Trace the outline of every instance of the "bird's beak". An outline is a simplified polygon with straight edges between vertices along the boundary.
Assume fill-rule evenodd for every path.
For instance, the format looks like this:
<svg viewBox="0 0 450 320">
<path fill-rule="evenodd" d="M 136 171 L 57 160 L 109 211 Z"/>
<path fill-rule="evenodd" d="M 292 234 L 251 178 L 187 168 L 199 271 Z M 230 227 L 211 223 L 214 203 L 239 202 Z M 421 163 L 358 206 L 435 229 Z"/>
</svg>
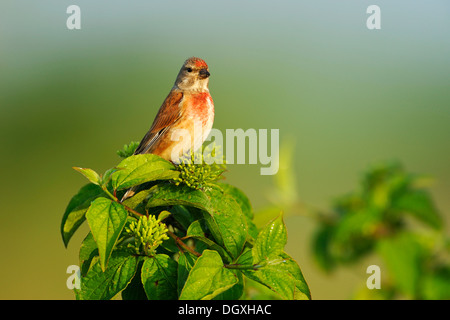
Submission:
<svg viewBox="0 0 450 320">
<path fill-rule="evenodd" d="M 207 69 L 204 69 L 204 68 L 200 70 L 199 73 L 200 78 L 205 79 L 209 77 L 210 75 L 210 74 Z"/>
</svg>

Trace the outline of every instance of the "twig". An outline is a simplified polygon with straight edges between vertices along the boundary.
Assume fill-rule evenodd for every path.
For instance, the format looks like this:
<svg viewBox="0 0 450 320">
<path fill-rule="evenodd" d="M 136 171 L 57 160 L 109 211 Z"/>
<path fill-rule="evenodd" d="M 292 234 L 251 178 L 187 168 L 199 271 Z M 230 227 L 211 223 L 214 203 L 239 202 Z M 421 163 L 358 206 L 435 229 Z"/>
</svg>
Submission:
<svg viewBox="0 0 450 320">
<path fill-rule="evenodd" d="M 178 245 L 187 251 L 200 258 L 201 254 L 197 252 L 185 244 L 180 238 L 170 231 L 167 231 L 167 234 L 175 240 L 177 245 Z"/>
<path fill-rule="evenodd" d="M 224 264 L 224 267 L 229 269 L 233 269 L 250 270 L 255 270 L 255 271 L 262 267 L 262 265 L 254 264 L 253 265 L 247 264 L 249 265 L 241 264 Z"/>
<path fill-rule="evenodd" d="M 198 257 L 199 257 L 202 255 L 185 244 L 180 238 L 170 231 L 167 231 L 167 234 L 175 240 L 177 245 L 178 246 L 189 252 Z M 144 215 L 130 208 L 122 203 L 121 203 L 124 207 L 126 210 L 135 215 L 140 217 L 144 216 Z"/>
<path fill-rule="evenodd" d="M 133 209 L 130 208 L 122 203 L 121 203 L 124 208 L 131 213 L 132 213 L 137 216 L 140 217 L 144 216 L 144 215 L 138 212 Z"/>
</svg>

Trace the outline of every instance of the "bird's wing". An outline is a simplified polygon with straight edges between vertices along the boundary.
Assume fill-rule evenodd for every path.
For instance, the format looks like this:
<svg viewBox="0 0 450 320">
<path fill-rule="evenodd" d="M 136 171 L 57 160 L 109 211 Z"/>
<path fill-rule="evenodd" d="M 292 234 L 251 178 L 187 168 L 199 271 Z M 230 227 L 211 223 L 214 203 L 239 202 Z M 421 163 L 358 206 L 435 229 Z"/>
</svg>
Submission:
<svg viewBox="0 0 450 320">
<path fill-rule="evenodd" d="M 144 137 L 140 143 L 134 154 L 143 154 L 148 152 L 158 139 L 164 132 L 168 126 L 172 124 L 180 118 L 181 114 L 181 102 L 183 98 L 183 93 L 179 91 L 172 90 L 166 98 L 159 110 L 157 115 L 150 129 Z"/>
</svg>

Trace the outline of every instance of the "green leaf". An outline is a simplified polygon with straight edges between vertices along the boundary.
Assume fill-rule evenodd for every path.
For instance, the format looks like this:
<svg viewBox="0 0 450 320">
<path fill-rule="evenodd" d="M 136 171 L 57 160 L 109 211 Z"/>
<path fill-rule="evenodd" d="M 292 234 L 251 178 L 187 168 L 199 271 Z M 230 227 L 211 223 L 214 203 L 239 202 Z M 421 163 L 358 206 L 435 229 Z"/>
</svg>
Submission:
<svg viewBox="0 0 450 320">
<path fill-rule="evenodd" d="M 142 265 L 141 277 L 145 292 L 146 292 L 148 299 L 153 300 L 168 300 L 177 299 L 177 269 L 178 265 L 176 261 L 164 254 L 158 254 L 152 257 L 146 257 L 143 266 Z"/>
<path fill-rule="evenodd" d="M 421 269 L 421 261 L 423 254 L 423 249 L 415 235 L 408 233 L 400 233 L 397 236 L 380 240 L 378 243 L 377 249 L 380 254 L 395 285 L 403 293 L 409 296 L 410 298 L 415 299 L 418 291 L 419 280 L 422 278 Z"/>
<path fill-rule="evenodd" d="M 238 279 L 234 273 L 224 267 L 221 257 L 217 252 L 209 250 L 204 250 L 202 256 L 199 257 L 190 272 L 179 298 L 181 300 L 208 300 L 213 298 L 235 285 L 238 281 Z"/>
<path fill-rule="evenodd" d="M 425 274 L 422 280 L 422 284 L 421 288 L 422 294 L 425 299 L 434 300 L 450 300 L 450 266 L 442 266 L 432 272 Z"/>
<path fill-rule="evenodd" d="M 287 242 L 287 232 L 282 218 L 282 214 L 281 214 L 265 226 L 260 232 L 254 244 L 252 251 L 254 261 L 252 262 L 255 264 L 260 264 L 266 262 L 282 253 Z"/>
<path fill-rule="evenodd" d="M 165 211 L 160 212 L 157 219 L 160 221 L 162 221 L 169 217 L 172 214 L 168 211 L 164 210 Z"/>
<path fill-rule="evenodd" d="M 230 271 L 237 277 L 238 281 L 237 283 L 230 288 L 221 293 L 213 298 L 215 300 L 237 300 L 241 298 L 244 292 L 244 282 L 243 275 L 240 271 L 231 269 Z"/>
<path fill-rule="evenodd" d="M 217 184 L 224 192 L 233 197 L 240 206 L 243 214 L 251 220 L 253 219 L 254 215 L 252 207 L 250 202 L 247 196 L 239 189 L 229 184 L 223 183 L 217 183 Z"/>
<path fill-rule="evenodd" d="M 354 212 L 348 212 L 340 217 L 338 221 L 330 231 L 332 230 L 332 234 L 329 235 L 331 239 L 329 243 L 329 251 L 334 258 L 340 262 L 350 262 L 355 261 L 372 250 L 376 239 L 378 230 L 383 224 L 383 212 L 376 208 L 370 207 Z"/>
<path fill-rule="evenodd" d="M 236 259 L 235 264 L 242 266 L 243 267 L 252 268 L 256 265 L 253 262 L 252 248 L 250 248 L 246 247 L 238 258 Z"/>
<path fill-rule="evenodd" d="M 223 246 L 231 256 L 234 258 L 238 257 L 242 250 L 247 238 L 247 226 L 246 219 L 236 201 L 225 193 L 219 188 L 212 188 L 206 191 L 205 192 L 208 202 L 204 208 L 204 210 L 209 214 L 204 214 L 205 220 L 209 228 L 219 245 Z"/>
<path fill-rule="evenodd" d="M 295 260 L 286 253 L 282 253 L 281 256 L 286 262 L 280 267 L 281 271 L 285 271 L 294 278 L 294 283 L 295 285 L 293 295 L 293 300 L 298 300 L 311 299 L 311 296 L 309 288 L 299 266 Z"/>
<path fill-rule="evenodd" d="M 101 185 L 102 181 L 102 180 L 98 173 L 93 170 L 88 168 L 74 167 L 73 168 L 73 169 L 79 172 L 84 176 L 92 183 L 96 184 L 97 185 Z"/>
<path fill-rule="evenodd" d="M 82 187 L 79 191 L 70 201 L 64 213 L 61 224 L 61 233 L 63 240 L 65 246 L 67 246 L 71 238 L 75 232 L 79 227 L 85 220 L 85 214 L 94 199 L 105 195 L 104 191 L 97 185 L 91 183 Z"/>
<path fill-rule="evenodd" d="M 190 272 L 196 261 L 197 257 L 192 254 L 188 252 L 186 252 L 180 251 L 180 253 L 178 261 L 177 282 L 177 291 L 179 296 L 184 286 Z"/>
<path fill-rule="evenodd" d="M 181 205 L 195 207 L 200 209 L 205 210 L 206 207 L 210 208 L 209 200 L 207 196 L 203 191 L 199 190 L 192 189 L 188 187 L 183 185 L 177 186 L 173 184 L 169 183 L 160 184 L 152 188 L 149 200 L 147 204 L 146 208 L 161 206 L 177 205 Z"/>
<path fill-rule="evenodd" d="M 227 252 L 221 247 L 213 241 L 207 237 L 203 230 L 202 223 L 203 222 L 204 224 L 204 221 L 199 220 L 195 220 L 189 227 L 186 233 L 186 238 L 191 238 L 196 239 L 204 243 L 208 246 L 209 249 L 217 251 L 225 261 L 230 262 L 231 258 Z"/>
<path fill-rule="evenodd" d="M 103 271 L 98 258 L 94 258 L 92 266 L 87 274 L 81 277 L 81 289 L 78 294 L 77 298 L 85 300 L 107 300 L 111 299 L 125 288 L 134 276 L 137 268 L 137 258 L 122 251 L 116 251 L 112 253 L 107 269 Z"/>
<path fill-rule="evenodd" d="M 393 205 L 395 209 L 403 211 L 413 216 L 419 220 L 436 229 L 440 229 L 443 226 L 442 219 L 433 203 L 429 193 L 423 190 L 412 190 L 414 191 L 409 191 L 403 194 L 397 199 L 395 201 Z"/>
<path fill-rule="evenodd" d="M 117 155 L 123 158 L 126 158 L 132 156 L 139 145 L 140 143 L 136 141 L 133 141 L 128 144 L 129 145 L 125 144 L 123 147 L 123 149 L 119 150 L 117 150 Z"/>
<path fill-rule="evenodd" d="M 368 208 L 368 209 L 351 212 L 344 215 L 340 218 L 339 222 L 336 226 L 335 234 L 337 242 L 345 243 L 352 240 L 350 238 L 372 237 L 373 233 L 379 223 L 380 224 L 382 221 L 383 217 L 380 211 L 376 209 Z"/>
<path fill-rule="evenodd" d="M 171 207 L 170 211 L 175 220 L 180 224 L 182 229 L 186 230 L 195 219 L 195 214 L 191 212 L 193 211 L 197 211 L 199 216 L 202 216 L 201 211 L 199 209 L 191 207 L 187 207 L 180 205 L 176 205 Z"/>
<path fill-rule="evenodd" d="M 105 269 L 108 261 L 108 259 L 127 220 L 127 212 L 121 204 L 114 202 L 109 199 L 101 197 L 96 199 L 91 205 L 86 214 L 86 217 L 99 251 L 101 265 L 103 270 Z"/>
<path fill-rule="evenodd" d="M 97 246 L 91 232 L 90 231 L 83 241 L 81 245 L 79 253 L 80 269 L 81 275 L 86 275 L 90 267 L 92 261 L 94 257 L 98 256 L 98 251 Z"/>
<path fill-rule="evenodd" d="M 229 184 L 221 183 L 216 183 L 223 191 L 229 195 L 238 203 L 240 207 L 242 212 L 246 218 L 246 222 L 248 227 L 248 233 L 252 238 L 256 238 L 258 234 L 258 230 L 256 226 L 253 221 L 254 213 L 250 202 L 247 196 L 239 189 Z"/>
<path fill-rule="evenodd" d="M 141 256 L 139 259 L 138 257 L 138 265 L 134 276 L 127 286 L 121 293 L 122 300 L 148 300 L 147 296 L 143 287 L 143 285 L 141 279 L 141 273 L 143 262 L 143 260 Z"/>
<path fill-rule="evenodd" d="M 136 209 L 139 205 L 140 204 L 147 198 L 151 191 L 151 189 L 146 189 L 144 190 L 139 192 L 133 196 L 132 197 L 128 198 L 122 202 L 123 204 L 124 205 L 132 209 Z"/>
<path fill-rule="evenodd" d="M 245 286 L 244 295 L 240 298 L 243 300 L 280 300 L 281 298 L 280 296 L 266 286 L 262 284 L 247 277 L 244 277 Z"/>
<path fill-rule="evenodd" d="M 260 267 L 241 269 L 245 276 L 264 285 L 279 295 L 282 299 L 289 300 L 304 300 L 311 299 L 309 288 L 297 263 L 290 256 L 283 252 L 279 256 L 270 258 L 272 259 L 267 261 L 265 265 Z M 246 265 L 248 262 L 253 260 L 254 258 L 249 257 L 250 250 L 245 252 L 245 256 L 237 262 Z"/>
<path fill-rule="evenodd" d="M 176 186 L 172 184 L 161 184 L 154 187 L 153 191 L 147 204 L 147 208 L 159 206 L 178 205 L 191 206 L 205 211 L 204 217 L 217 243 L 222 246 L 230 253 L 232 257 L 237 257 L 241 252 L 247 237 L 247 229 L 246 220 L 239 206 L 236 201 L 217 186 L 211 187 L 211 189 L 203 191 L 192 189 L 186 186 Z"/>
<path fill-rule="evenodd" d="M 112 174 L 118 170 L 117 168 L 110 168 L 112 169 L 108 169 L 103 175 L 101 179 L 101 184 L 104 186 L 106 186 L 109 182 L 111 180 Z"/>
<path fill-rule="evenodd" d="M 202 221 L 200 220 L 196 220 L 190 225 L 186 233 L 186 237 L 192 237 L 205 238 L 210 241 L 212 241 L 211 240 L 207 238 L 204 231 L 202 227 Z"/>
<path fill-rule="evenodd" d="M 336 264 L 336 260 L 332 253 L 330 249 L 331 243 L 333 239 L 334 233 L 334 227 L 331 225 L 323 224 L 315 233 L 313 237 L 312 246 L 312 251 L 315 259 L 318 264 L 324 271 L 329 272 L 335 268 Z"/>
<path fill-rule="evenodd" d="M 119 190 L 142 184 L 143 183 L 158 180 L 168 180 L 176 178 L 179 174 L 179 172 L 175 170 L 175 166 L 171 163 L 156 155 L 152 154 L 142 154 L 138 155 L 134 155 L 127 158 L 118 164 L 117 168 L 120 169 L 112 174 L 112 185 L 115 190 Z"/>
<path fill-rule="evenodd" d="M 278 294 L 281 298 L 291 300 L 310 299 L 310 294 L 309 289 L 298 265 L 291 257 L 284 252 L 284 247 L 287 242 L 287 232 L 281 214 L 265 226 L 260 232 L 256 239 L 252 249 L 247 249 L 239 256 L 234 265 L 243 272 L 245 276 L 264 285 Z"/>
</svg>

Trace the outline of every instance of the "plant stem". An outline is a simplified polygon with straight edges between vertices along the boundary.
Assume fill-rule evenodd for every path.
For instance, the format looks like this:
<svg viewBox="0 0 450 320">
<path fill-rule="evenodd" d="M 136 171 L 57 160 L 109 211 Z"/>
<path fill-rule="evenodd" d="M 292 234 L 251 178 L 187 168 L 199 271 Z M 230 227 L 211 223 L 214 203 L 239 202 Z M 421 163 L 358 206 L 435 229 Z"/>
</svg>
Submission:
<svg viewBox="0 0 450 320">
<path fill-rule="evenodd" d="M 107 195 L 113 200 L 116 202 L 118 202 L 117 196 L 116 198 L 113 194 L 111 194 L 105 185 L 103 188 L 102 186 L 102 188 Z"/>
<path fill-rule="evenodd" d="M 130 208 L 122 203 L 119 202 L 126 210 L 138 217 L 141 217 L 145 215 L 143 214 L 142 214 Z"/>
<path fill-rule="evenodd" d="M 252 265 L 248 264 L 224 264 L 224 267 L 229 269 L 233 269 L 250 270 L 256 270 L 263 266 L 256 264 Z"/>
<path fill-rule="evenodd" d="M 170 231 L 167 231 L 167 234 L 175 240 L 178 246 L 182 247 L 182 248 L 196 256 L 199 257 L 202 255 L 185 244 L 180 238 Z M 121 203 L 127 211 L 139 217 L 144 216 L 144 215 L 128 207 L 122 203 Z M 117 198 L 115 198 L 115 199 L 118 203 Z"/>
<path fill-rule="evenodd" d="M 175 240 L 177 244 L 178 245 L 187 251 L 200 258 L 201 254 L 197 252 L 185 244 L 180 238 L 170 231 L 167 231 L 167 234 Z"/>
</svg>

